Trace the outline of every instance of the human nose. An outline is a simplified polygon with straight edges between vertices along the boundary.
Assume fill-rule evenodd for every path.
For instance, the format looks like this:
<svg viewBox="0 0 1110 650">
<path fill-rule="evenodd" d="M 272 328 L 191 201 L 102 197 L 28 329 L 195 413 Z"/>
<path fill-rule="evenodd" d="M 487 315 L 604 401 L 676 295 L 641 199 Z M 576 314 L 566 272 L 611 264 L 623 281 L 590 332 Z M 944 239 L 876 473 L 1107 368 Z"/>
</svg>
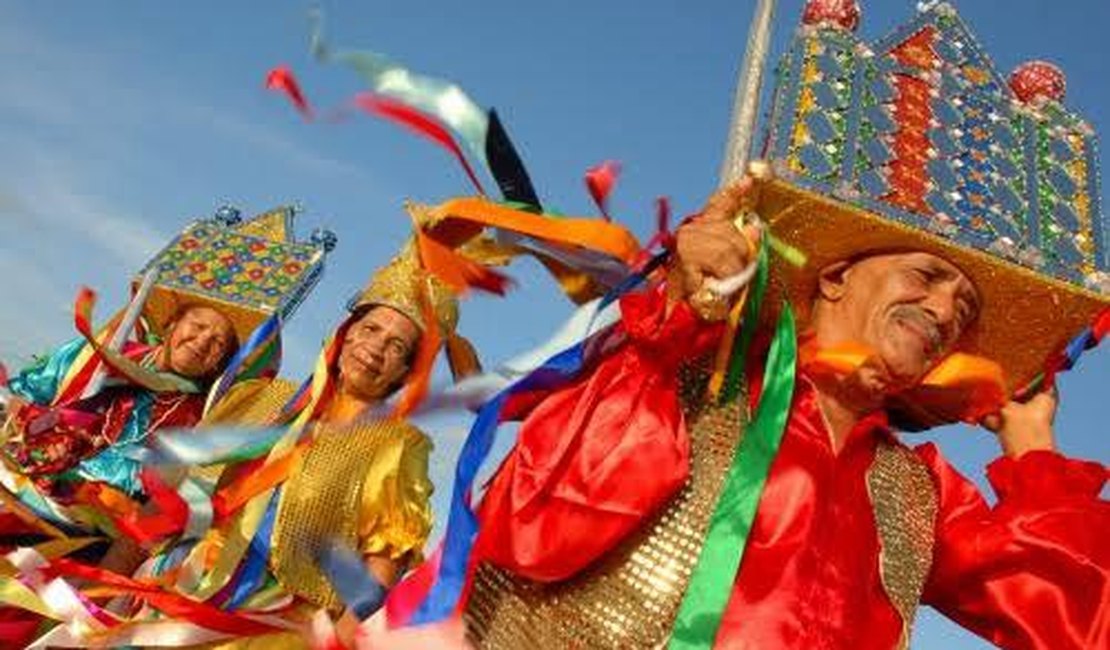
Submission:
<svg viewBox="0 0 1110 650">
<path fill-rule="evenodd" d="M 943 333 L 946 341 L 951 342 L 960 335 L 958 317 L 958 301 L 955 288 L 949 288 L 942 286 L 937 286 L 932 289 L 922 306 L 932 317 Z"/>
<path fill-rule="evenodd" d="M 385 356 L 386 337 L 379 333 L 373 333 L 365 338 L 363 348 L 366 354 L 370 355 L 374 361 L 379 362 L 383 361 Z"/>
<path fill-rule="evenodd" d="M 218 348 L 219 342 L 219 337 L 211 331 L 200 331 L 196 338 L 198 348 L 205 354 L 209 354 Z"/>
</svg>

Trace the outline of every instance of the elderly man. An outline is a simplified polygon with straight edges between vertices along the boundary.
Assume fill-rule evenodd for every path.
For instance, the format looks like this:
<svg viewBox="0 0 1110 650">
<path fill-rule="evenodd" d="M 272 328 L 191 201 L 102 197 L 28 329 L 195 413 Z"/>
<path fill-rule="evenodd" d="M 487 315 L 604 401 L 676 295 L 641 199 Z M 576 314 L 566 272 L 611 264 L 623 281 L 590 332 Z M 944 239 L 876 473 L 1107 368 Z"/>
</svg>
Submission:
<svg viewBox="0 0 1110 650">
<path fill-rule="evenodd" d="M 774 171 L 718 192 L 699 216 L 680 228 L 666 283 L 622 299 L 621 345 L 572 382 L 552 391 L 526 415 L 517 442 L 482 497 L 463 608 L 470 635 L 479 647 L 748 648 L 905 648 L 921 601 L 1005 648 L 1086 648 L 1107 646 L 1110 506 L 1098 496 L 1108 474 L 1102 464 L 1066 458 L 1055 448 L 1053 391 L 1022 391 L 1061 347 L 1110 305 L 1105 254 L 1094 248 L 1066 259 L 1057 251 L 1102 235 L 1097 183 L 1076 183 L 1049 157 L 1002 177 L 1014 131 L 1062 138 L 1072 156 L 1087 156 L 1090 140 L 1059 108 L 1045 64 L 1016 77 L 1011 95 L 979 53 L 941 45 L 974 42 L 949 6 L 929 6 L 908 26 L 873 49 L 849 34 L 859 19 L 853 3 L 811 1 L 782 70 L 768 144 Z M 1004 455 L 987 468 L 999 502 L 993 507 L 928 444 L 911 450 L 894 434 L 894 423 L 915 430 L 956 419 L 981 422 L 996 432 Z M 759 259 L 759 270 L 746 292 L 748 310 L 735 313 L 724 288 Z M 755 254 L 764 248 L 794 246 L 809 258 L 803 267 Z M 763 218 L 767 230 L 733 225 L 735 215 L 751 210 Z M 445 568 L 422 613 L 445 602 Z M 1063 216 L 1081 210 L 1088 222 L 1054 222 L 1047 208 Z M 738 337 L 721 340 L 738 323 Z"/>
<path fill-rule="evenodd" d="M 142 318 L 136 324 L 136 340 L 123 339 L 122 359 L 114 362 L 111 351 L 96 346 L 90 322 L 81 327 L 83 337 L 66 344 L 10 380 L 9 386 L 20 409 L 8 431 L 5 453 L 19 480 L 4 480 L 4 485 L 23 499 L 37 500 L 26 478 L 45 490 L 45 496 L 69 501 L 76 485 L 91 482 L 130 497 L 141 496 L 140 463 L 128 452 L 144 444 L 148 435 L 157 430 L 192 427 L 201 417 L 213 383 L 259 325 L 272 325 L 275 312 L 287 321 L 320 276 L 326 252 L 335 246 L 334 234 L 322 231 L 309 242 L 296 242 L 291 229 L 292 208 L 279 208 L 245 220 L 235 208 L 223 206 L 212 217 L 191 223 L 149 261 L 133 286 Z M 254 372 L 273 372 L 280 354 L 271 354 L 261 361 L 250 355 L 271 350 L 267 343 L 279 343 L 276 327 L 265 328 L 271 335 L 255 342 L 259 348 L 245 350 Z M 94 371 L 99 367 L 109 370 L 101 382 Z M 49 509 L 38 508 L 39 514 L 52 518 Z M 83 294 L 77 305 L 91 305 Z M 240 377 L 240 367 L 225 383 Z"/>
<path fill-rule="evenodd" d="M 54 405 L 61 381 L 84 346 L 84 339 L 74 340 L 11 378 L 8 385 L 16 396 L 9 408 L 14 425 L 3 449 L 18 472 L 29 477 L 55 497 L 65 499 L 76 481 L 101 481 L 134 496 L 141 492 L 140 462 L 125 455 L 125 450 L 159 429 L 192 427 L 201 419 L 207 386 L 220 374 L 239 345 L 232 322 L 217 309 L 199 303 L 182 307 L 166 326 L 164 341 L 152 347 L 130 342 L 124 350 L 125 356 L 155 371 L 176 375 L 195 388 L 191 392 L 173 391 L 154 392 L 111 373 L 101 391 L 58 407 Z"/>
</svg>

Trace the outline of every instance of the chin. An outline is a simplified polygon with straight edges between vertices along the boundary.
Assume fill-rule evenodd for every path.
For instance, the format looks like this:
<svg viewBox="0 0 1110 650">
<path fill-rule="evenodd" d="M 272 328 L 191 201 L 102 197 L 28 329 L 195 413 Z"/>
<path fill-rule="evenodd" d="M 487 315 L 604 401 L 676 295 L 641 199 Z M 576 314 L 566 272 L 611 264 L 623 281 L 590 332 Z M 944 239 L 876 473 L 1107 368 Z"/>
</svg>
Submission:
<svg viewBox="0 0 1110 650">
<path fill-rule="evenodd" d="M 925 375 L 930 367 L 929 360 L 921 353 L 916 341 L 912 342 L 897 342 L 883 350 L 882 359 L 890 378 L 891 383 L 900 388 L 907 388 L 916 385 Z"/>
</svg>

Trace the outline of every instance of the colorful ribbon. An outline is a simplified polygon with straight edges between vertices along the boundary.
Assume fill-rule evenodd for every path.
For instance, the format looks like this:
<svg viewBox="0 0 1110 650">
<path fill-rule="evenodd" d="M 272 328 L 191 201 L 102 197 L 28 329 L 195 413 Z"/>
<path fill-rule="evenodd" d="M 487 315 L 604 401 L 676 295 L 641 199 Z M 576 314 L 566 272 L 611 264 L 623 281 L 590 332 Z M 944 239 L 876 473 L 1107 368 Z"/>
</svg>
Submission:
<svg viewBox="0 0 1110 650">
<path fill-rule="evenodd" d="M 265 83 L 266 88 L 281 92 L 287 96 L 306 120 L 313 120 L 313 112 L 290 68 L 283 65 L 272 69 L 267 75 Z"/>
<path fill-rule="evenodd" d="M 585 184 L 590 195 L 606 220 L 610 219 L 608 204 L 610 195 L 620 174 L 621 166 L 619 162 L 608 160 L 600 164 L 588 169 L 584 177 Z"/>
<path fill-rule="evenodd" d="M 1017 401 L 1025 401 L 1048 386 L 1052 385 L 1057 374 L 1070 370 L 1077 364 L 1081 356 L 1086 352 L 1098 346 L 1101 342 L 1110 332 L 1110 308 L 1105 308 L 1092 320 L 1092 325 L 1085 329 L 1076 336 L 1061 350 L 1055 354 L 1046 362 L 1045 369 L 1026 385 L 1014 393 Z"/>
<path fill-rule="evenodd" d="M 483 186 L 460 148 L 448 131 L 441 126 L 432 118 L 409 106 L 403 102 L 366 92 L 357 94 L 353 102 L 357 107 L 369 113 L 392 121 L 430 140 L 450 152 L 460 164 L 477 192 L 482 195 L 486 194 Z"/>
<path fill-rule="evenodd" d="M 274 313 L 256 328 L 248 339 L 232 358 L 223 373 L 213 386 L 206 399 L 204 414 L 208 412 L 227 392 L 236 382 L 256 378 L 276 376 L 281 360 L 281 317 L 279 313 Z"/>
<path fill-rule="evenodd" d="M 488 226 L 511 231 L 557 244 L 576 246 L 608 255 L 629 264 L 634 261 L 640 249 L 638 242 L 626 229 L 609 223 L 587 218 L 558 218 L 515 209 L 478 198 L 460 198 L 447 201 L 433 209 L 433 217 L 436 221 L 458 219 L 479 226 Z"/>
<path fill-rule="evenodd" d="M 387 589 L 372 575 L 367 570 L 359 553 L 337 542 L 325 546 L 318 560 L 319 566 L 344 603 L 360 621 L 366 620 L 380 608 L 385 600 Z"/>
<path fill-rule="evenodd" d="M 110 338 L 106 346 L 107 351 L 116 352 L 121 350 L 126 339 L 131 333 L 139 319 L 148 298 L 155 285 L 157 278 L 157 273 L 156 269 L 150 269 L 144 275 L 137 289 L 119 321 L 114 327 Z M 99 367 L 82 394 L 82 398 L 88 398 L 100 392 L 107 375 L 103 367 Z"/>
<path fill-rule="evenodd" d="M 450 615 L 458 604 L 465 583 L 471 548 L 478 531 L 478 520 L 471 506 L 471 491 L 478 472 L 492 448 L 494 436 L 506 407 L 515 395 L 550 391 L 574 379 L 592 360 L 599 347 L 593 344 L 603 335 L 587 327 L 583 338 L 549 358 L 540 366 L 498 393 L 480 408 L 459 454 L 439 569 L 427 596 L 408 623 L 419 624 L 441 620 Z M 591 320 L 641 282 L 665 261 L 666 255 L 660 255 L 639 273 L 633 275 L 598 302 Z M 420 588 L 415 583 L 411 586 L 399 585 L 394 592 Z"/>
<path fill-rule="evenodd" d="M 668 646 L 672 650 L 693 650 L 712 646 L 741 562 L 771 464 L 776 455 L 784 433 L 794 389 L 797 357 L 797 342 L 794 317 L 790 306 L 784 303 L 777 323 L 764 374 L 763 390 L 755 416 L 742 437 L 726 476 L 698 560 L 679 610 Z"/>
<path fill-rule="evenodd" d="M 719 403 L 728 403 L 735 399 L 741 391 L 746 362 L 750 348 L 760 317 L 760 313 L 766 293 L 770 276 L 770 264 L 769 245 L 759 246 L 756 274 L 746 299 L 741 320 L 751 326 L 739 328 L 739 321 L 730 320 L 730 326 L 722 345 L 731 348 L 731 355 L 727 354 L 719 357 L 711 379 L 711 386 L 715 387 L 720 386 Z M 734 340 L 735 336 L 739 338 L 738 346 Z"/>
<path fill-rule="evenodd" d="M 530 177 L 516 149 L 495 110 L 489 110 L 488 126 L 485 141 L 486 160 L 490 171 L 497 183 L 505 200 L 516 202 L 542 210 L 541 204 Z"/>
<path fill-rule="evenodd" d="M 488 122 L 487 114 L 457 85 L 448 81 L 414 72 L 381 54 L 368 51 L 342 51 L 334 53 L 324 44 L 322 18 L 318 11 L 313 13 L 312 52 L 320 61 L 345 63 L 355 70 L 375 94 L 391 98 L 433 116 L 459 134 L 474 156 L 485 163 L 485 145 Z"/>
<path fill-rule="evenodd" d="M 84 336 L 91 347 L 104 363 L 134 384 L 154 392 L 198 393 L 199 389 L 195 383 L 172 373 L 159 372 L 146 368 L 117 352 L 110 350 L 92 333 L 92 313 L 96 300 L 96 293 L 84 286 L 78 294 L 75 306 L 75 324 L 78 331 Z"/>
</svg>

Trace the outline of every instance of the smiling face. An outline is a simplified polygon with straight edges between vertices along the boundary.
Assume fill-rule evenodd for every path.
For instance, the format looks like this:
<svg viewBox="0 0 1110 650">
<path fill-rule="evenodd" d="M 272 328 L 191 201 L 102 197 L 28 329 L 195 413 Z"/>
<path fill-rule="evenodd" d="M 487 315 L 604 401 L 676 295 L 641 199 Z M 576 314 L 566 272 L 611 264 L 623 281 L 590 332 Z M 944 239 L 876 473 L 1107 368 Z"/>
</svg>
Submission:
<svg viewBox="0 0 1110 650">
<path fill-rule="evenodd" d="M 933 366 L 952 351 L 961 337 L 977 318 L 980 306 L 978 294 L 968 278 L 956 267 L 942 258 L 923 252 L 874 255 L 852 262 L 836 263 L 822 270 L 819 282 L 819 295 L 814 312 L 814 328 L 823 347 L 848 342 L 860 343 L 876 352 L 885 369 L 891 388 L 900 389 L 916 385 Z"/>
<path fill-rule="evenodd" d="M 419 341 L 420 331 L 412 321 L 397 310 L 383 306 L 374 306 L 348 327 L 339 356 L 338 364 L 340 388 L 346 394 L 366 401 L 383 399 L 393 392 L 402 382 L 409 369 L 410 362 Z"/>
<path fill-rule="evenodd" d="M 236 345 L 236 337 L 234 327 L 228 318 L 214 309 L 202 306 L 192 306 L 183 310 L 170 325 L 159 366 L 187 378 L 200 379 L 213 376 L 220 371 Z"/>
</svg>

